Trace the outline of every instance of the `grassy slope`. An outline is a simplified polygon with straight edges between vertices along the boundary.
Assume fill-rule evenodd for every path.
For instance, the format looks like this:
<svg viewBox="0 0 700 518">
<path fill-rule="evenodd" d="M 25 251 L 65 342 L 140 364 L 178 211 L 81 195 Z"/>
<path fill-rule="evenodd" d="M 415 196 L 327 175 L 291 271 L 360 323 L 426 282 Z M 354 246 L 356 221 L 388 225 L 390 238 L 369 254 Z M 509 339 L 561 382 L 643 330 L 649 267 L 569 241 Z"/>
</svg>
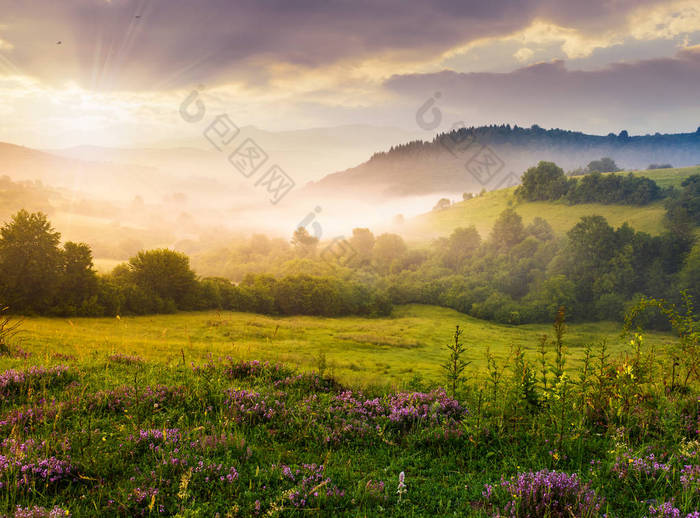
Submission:
<svg viewBox="0 0 700 518">
<path fill-rule="evenodd" d="M 694 174 L 700 174 L 700 166 L 692 166 L 694 167 L 662 169 L 647 171 L 634 171 L 635 174 L 653 179 L 659 186 L 665 188 L 665 187 L 674 186 L 678 188 L 684 179 Z"/>
<path fill-rule="evenodd" d="M 454 228 L 474 225 L 483 237 L 489 234 L 495 220 L 504 209 L 513 206 L 523 218 L 525 224 L 530 223 L 537 216 L 542 217 L 550 223 L 557 234 L 564 234 L 583 216 L 596 214 L 604 216 L 615 227 L 627 222 L 635 229 L 657 235 L 663 231 L 662 220 L 665 211 L 662 201 L 641 207 L 618 205 L 591 204 L 569 205 L 562 202 L 536 202 L 520 203 L 513 195 L 515 188 L 487 192 L 484 196 L 458 203 L 446 210 L 424 214 L 407 223 L 406 228 L 401 232 L 411 241 L 424 241 L 435 237 L 449 235 Z M 633 172 L 654 179 L 661 187 L 679 186 L 683 179 L 691 175 L 700 173 L 700 167 Z"/>
<path fill-rule="evenodd" d="M 28 318 L 24 323 L 23 348 L 41 355 L 56 351 L 83 357 L 101 353 L 122 352 L 168 363 L 180 363 L 183 350 L 187 362 L 203 359 L 210 353 L 216 357 L 230 355 L 234 357 L 285 361 L 305 369 L 316 368 L 319 351 L 326 353 L 330 372 L 343 382 L 352 384 L 401 385 L 417 374 L 426 379 L 441 380 L 441 365 L 447 355 L 444 346 L 450 339 L 456 324 L 464 330 L 463 340 L 471 350 L 469 358 L 475 362 L 471 368 L 483 368 L 487 346 L 500 358 L 507 356 L 511 344 L 520 344 L 534 357 L 540 335 L 551 332 L 549 325 L 506 326 L 479 320 L 449 309 L 427 306 L 409 305 L 396 308 L 392 318 L 368 319 L 351 317 L 337 318 L 296 317 L 276 318 L 244 313 L 206 312 L 123 318 L 71 319 Z M 566 343 L 570 349 L 572 366 L 579 362 L 584 344 L 607 339 L 612 351 L 622 352 L 623 348 L 619 324 L 603 323 L 570 325 Z M 669 335 L 650 334 L 649 343 L 659 344 L 669 341 Z"/>
</svg>

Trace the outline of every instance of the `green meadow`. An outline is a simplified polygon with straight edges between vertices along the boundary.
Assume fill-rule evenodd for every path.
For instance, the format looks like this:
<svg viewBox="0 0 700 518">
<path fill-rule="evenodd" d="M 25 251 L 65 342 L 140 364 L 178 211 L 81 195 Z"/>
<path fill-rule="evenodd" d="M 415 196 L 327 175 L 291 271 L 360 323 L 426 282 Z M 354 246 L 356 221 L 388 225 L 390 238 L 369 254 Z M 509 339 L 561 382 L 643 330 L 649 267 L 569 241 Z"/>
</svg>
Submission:
<svg viewBox="0 0 700 518">
<path fill-rule="evenodd" d="M 463 340 L 468 349 L 469 368 L 478 371 L 484 368 L 487 349 L 498 358 L 507 359 L 512 346 L 520 346 L 534 360 L 541 335 L 551 335 L 551 326 L 542 324 L 512 326 L 483 321 L 447 308 L 417 305 L 397 306 L 391 317 L 373 319 L 354 317 L 325 318 L 319 317 L 273 317 L 244 313 L 214 311 L 116 318 L 28 318 L 24 320 L 21 342 L 24 349 L 40 356 L 58 352 L 88 359 L 92 355 L 117 353 L 138 355 L 146 359 L 172 365 L 184 361 L 198 363 L 210 356 L 279 361 L 306 370 L 318 369 L 324 355 L 328 374 L 347 384 L 402 387 L 415 376 L 431 382 L 444 382 L 442 368 L 447 353 L 445 348 L 458 324 L 463 331 Z M 571 367 L 577 367 L 585 346 L 606 340 L 612 353 L 625 354 L 629 340 L 621 336 L 621 324 L 612 322 L 575 323 L 568 326 L 565 342 L 569 350 Z M 672 341 L 672 336 L 662 333 L 647 333 L 647 345 L 661 346 Z"/>
<path fill-rule="evenodd" d="M 408 222 L 405 229 L 400 230 L 412 241 L 425 241 L 440 235 L 448 235 L 456 228 L 474 225 L 482 237 L 489 235 L 494 223 L 502 211 L 510 207 L 514 208 L 523 219 L 523 224 L 528 225 L 536 216 L 545 219 L 552 227 L 556 234 L 563 235 L 577 223 L 582 216 L 603 215 L 614 228 L 626 223 L 636 230 L 659 236 L 664 229 L 663 222 L 665 210 L 663 201 L 643 206 L 619 205 L 608 205 L 596 203 L 569 205 L 562 201 L 552 202 L 522 202 L 514 196 L 514 187 L 490 192 L 472 199 L 456 203 L 448 209 L 423 214 Z M 673 186 L 678 188 L 684 179 L 691 175 L 700 173 L 700 166 L 692 167 L 654 170 L 648 171 L 632 171 L 633 174 L 650 178 L 663 188 Z M 624 172 L 616 174 L 628 174 Z"/>
</svg>

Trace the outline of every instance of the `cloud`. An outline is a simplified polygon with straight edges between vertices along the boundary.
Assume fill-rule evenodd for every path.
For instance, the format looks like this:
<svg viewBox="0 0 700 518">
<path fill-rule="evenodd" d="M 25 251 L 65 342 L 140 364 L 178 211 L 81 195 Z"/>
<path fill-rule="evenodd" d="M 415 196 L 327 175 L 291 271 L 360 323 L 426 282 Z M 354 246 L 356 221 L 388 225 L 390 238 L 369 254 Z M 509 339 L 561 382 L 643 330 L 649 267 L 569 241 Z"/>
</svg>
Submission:
<svg viewBox="0 0 700 518">
<path fill-rule="evenodd" d="M 98 89 L 170 89 L 198 83 L 236 83 L 252 88 L 266 86 L 289 71 L 296 74 L 342 65 L 349 69 L 381 59 L 385 69 L 395 73 L 417 64 L 427 68 L 451 52 L 477 41 L 516 34 L 523 46 L 558 40 L 570 57 L 584 54 L 608 40 L 600 40 L 594 33 L 611 31 L 630 14 L 648 5 L 655 6 L 660 0 L 587 1 L 529 0 L 514 2 L 391 0 L 372 2 L 365 0 L 304 0 L 290 3 L 280 0 L 197 0 L 154 0 L 147 2 L 136 0 L 76 0 L 20 2 L 0 0 L 0 9 L 12 23 L 6 25 L 7 38 L 13 42 L 11 61 L 26 74 L 48 82 L 59 82 L 69 78 L 84 87 Z M 668 11 L 657 7 L 660 18 Z"/>
<path fill-rule="evenodd" d="M 634 13 L 629 20 L 630 34 L 637 39 L 670 39 L 677 36 L 700 31 L 700 6 L 696 0 L 679 0 L 660 4 L 651 8 Z"/>
<path fill-rule="evenodd" d="M 520 62 L 528 61 L 534 54 L 534 52 L 531 48 L 524 47 L 519 49 L 512 55 Z"/>
<path fill-rule="evenodd" d="M 700 106 L 697 101 L 697 85 L 700 81 L 700 45 L 683 49 L 674 57 L 613 64 L 598 70 L 569 70 L 562 60 L 531 65 L 508 73 L 459 73 L 448 70 L 431 74 L 397 75 L 385 82 L 385 88 L 402 96 L 414 99 L 417 107 L 436 91 L 441 91 L 441 108 L 470 123 L 513 122 L 528 125 L 533 123 L 602 132 L 625 128 L 638 132 L 662 130 L 676 131 L 680 128 L 695 129 L 700 121 Z"/>
<path fill-rule="evenodd" d="M 413 110 L 440 86 L 446 95 L 441 101 L 446 113 L 478 122 L 532 122 L 600 131 L 607 127 L 659 128 L 690 124 L 691 118 L 699 118 L 691 86 L 697 84 L 692 47 L 674 56 L 676 47 L 700 42 L 700 15 L 695 1 L 681 0 L 519 0 L 499 3 L 480 0 L 332 0 L 196 0 L 34 0 L 30 2 L 0 0 L 0 93 L 14 117 L 0 124 L 0 137 L 6 140 L 52 141 L 75 130 L 85 139 L 105 128 L 105 141 L 128 142 L 171 132 L 179 102 L 194 88 L 204 84 L 210 112 L 229 112 L 241 123 L 276 129 L 356 123 L 398 125 L 414 130 Z"/>
</svg>

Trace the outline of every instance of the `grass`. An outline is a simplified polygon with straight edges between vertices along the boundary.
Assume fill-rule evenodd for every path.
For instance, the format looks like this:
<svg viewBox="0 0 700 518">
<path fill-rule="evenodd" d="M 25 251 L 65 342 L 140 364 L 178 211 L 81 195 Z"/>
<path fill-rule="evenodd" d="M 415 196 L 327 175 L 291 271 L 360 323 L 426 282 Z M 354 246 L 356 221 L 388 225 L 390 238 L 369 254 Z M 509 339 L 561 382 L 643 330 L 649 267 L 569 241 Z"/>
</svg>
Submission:
<svg viewBox="0 0 700 518">
<path fill-rule="evenodd" d="M 445 346 L 450 340 L 456 325 L 462 327 L 474 369 L 483 369 L 487 347 L 500 358 L 506 358 L 512 345 L 519 345 L 533 358 L 541 335 L 551 333 L 551 326 L 538 324 L 510 326 L 479 320 L 450 309 L 418 305 L 397 306 L 390 318 L 367 319 L 356 317 L 329 318 L 309 317 L 271 317 L 244 313 L 222 312 L 200 312 L 120 318 L 27 318 L 23 324 L 22 348 L 44 357 L 56 352 L 87 358 L 95 354 L 115 353 L 134 354 L 169 365 L 181 363 L 183 353 L 187 361 L 201 361 L 208 356 L 281 361 L 309 370 L 317 367 L 320 352 L 326 355 L 330 373 L 344 383 L 355 385 L 402 386 L 415 375 L 439 382 L 443 375 L 441 368 L 446 356 Z M 578 365 L 584 345 L 606 339 L 613 353 L 623 353 L 627 341 L 620 338 L 621 324 L 609 322 L 570 324 L 567 336 L 572 365 Z M 660 346 L 673 339 L 664 333 L 649 333 L 649 343 Z"/>
<path fill-rule="evenodd" d="M 439 389 L 420 388 L 421 392 L 351 392 L 331 379 L 314 374 L 299 375 L 287 366 L 238 361 L 177 362 L 178 347 L 191 342 L 188 359 L 235 335 L 256 354 L 255 344 L 272 336 L 287 340 L 308 325 L 311 334 L 339 329 L 355 347 L 387 347 L 397 355 L 409 350 L 414 364 L 421 365 L 424 346 L 402 341 L 403 332 L 415 328 L 418 343 L 443 324 L 441 310 L 412 306 L 401 308 L 396 318 L 365 322 L 367 329 L 349 331 L 360 323 L 357 319 L 266 319 L 249 315 L 208 313 L 151 318 L 83 321 L 28 319 L 26 346 L 37 353 L 0 356 L 0 494 L 0 514 L 23 518 L 162 516 L 193 517 L 306 516 L 452 516 L 540 518 L 566 517 L 585 518 L 648 516 L 685 516 L 700 505 L 697 389 L 665 390 L 668 372 L 656 366 L 647 374 L 646 350 L 640 363 L 611 363 L 584 381 L 574 372 L 571 381 L 543 384 L 519 374 L 518 362 L 500 362 L 500 384 L 471 370 L 468 382 L 455 400 Z M 604 332 L 604 327 L 572 326 L 571 344 L 593 331 Z M 144 351 L 152 361 L 125 353 L 104 354 L 112 349 Z M 650 513 L 651 506 L 669 505 L 673 514 Z M 461 321 L 475 341 L 475 322 Z M 489 328 L 479 338 L 495 335 L 496 328 Z M 388 338 L 377 340 L 382 325 Z M 120 343 L 108 339 L 114 330 Z M 524 329 L 532 335 L 542 329 Z M 336 349 L 349 348 L 336 341 Z"/>
<path fill-rule="evenodd" d="M 603 215 L 613 227 L 618 227 L 626 222 L 639 231 L 643 231 L 653 235 L 659 235 L 664 229 L 662 221 L 665 214 L 663 202 L 657 202 L 642 207 L 621 205 L 588 204 L 568 205 L 563 202 L 520 202 L 514 195 L 515 187 L 490 192 L 472 199 L 456 203 L 448 209 L 426 213 L 408 222 L 402 231 L 408 240 L 415 242 L 422 242 L 441 236 L 449 235 L 455 228 L 475 225 L 483 239 L 488 236 L 498 215 L 508 207 L 513 207 L 521 216 L 526 225 L 536 217 L 541 217 L 549 222 L 556 234 L 563 235 L 585 215 Z M 674 186 L 679 187 L 682 181 L 692 174 L 700 174 L 700 166 L 695 167 L 642 171 L 633 171 L 633 173 L 651 178 L 662 187 Z"/>
<path fill-rule="evenodd" d="M 645 176 L 655 181 L 662 188 L 672 187 L 680 188 L 683 180 L 688 177 L 695 174 L 700 174 L 700 166 L 692 166 L 694 167 L 673 168 L 650 170 L 645 170 L 633 171 L 633 173 L 641 176 Z"/>
</svg>

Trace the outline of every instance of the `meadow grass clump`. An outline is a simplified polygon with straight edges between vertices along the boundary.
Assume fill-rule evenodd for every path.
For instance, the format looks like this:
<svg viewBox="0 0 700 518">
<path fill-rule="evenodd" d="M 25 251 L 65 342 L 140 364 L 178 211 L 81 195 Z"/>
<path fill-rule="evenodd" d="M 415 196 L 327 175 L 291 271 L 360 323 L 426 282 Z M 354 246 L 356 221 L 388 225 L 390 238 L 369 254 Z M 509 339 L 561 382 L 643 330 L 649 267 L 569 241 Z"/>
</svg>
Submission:
<svg viewBox="0 0 700 518">
<path fill-rule="evenodd" d="M 281 364 L 272 364 L 269 362 L 261 362 L 257 360 L 245 361 L 235 361 L 229 358 L 227 364 L 224 368 L 224 374 L 228 379 L 235 380 L 253 379 L 276 380 L 284 379 L 291 374 L 291 370 Z"/>
<path fill-rule="evenodd" d="M 682 513 L 681 510 L 675 507 L 673 501 L 656 504 L 651 504 L 648 509 L 650 518 L 700 518 L 700 512 L 696 511 L 686 514 Z"/>
<path fill-rule="evenodd" d="M 251 424 L 258 423 L 264 421 L 270 421 L 276 417 L 284 414 L 285 410 L 284 403 L 270 398 L 253 391 L 242 389 L 238 390 L 232 389 L 228 389 L 224 402 L 224 406 L 230 416 L 238 423 L 245 422 Z"/>
<path fill-rule="evenodd" d="M 108 356 L 108 362 L 115 363 L 125 365 L 139 365 L 144 363 L 144 359 L 136 355 L 129 355 L 121 353 L 115 353 Z"/>
<path fill-rule="evenodd" d="M 11 516 L 13 518 L 70 518 L 71 516 L 69 511 L 57 506 L 50 509 L 38 506 L 26 507 L 17 506 Z"/>
<path fill-rule="evenodd" d="M 179 404 L 183 399 L 185 388 L 180 386 L 172 386 L 160 384 L 158 385 L 141 387 L 124 385 L 111 390 L 98 391 L 90 394 L 75 402 L 75 404 L 82 405 L 90 412 L 99 413 L 99 412 L 112 413 L 120 412 L 133 408 L 158 409 L 170 404 Z"/>
<path fill-rule="evenodd" d="M 277 388 L 296 389 L 302 392 L 310 393 L 313 392 L 331 392 L 339 389 L 341 385 L 331 378 L 322 376 L 314 372 L 309 373 L 301 373 L 287 376 L 283 378 L 274 381 L 273 386 Z"/>
<path fill-rule="evenodd" d="M 305 416 L 317 416 L 308 422 L 308 430 L 316 433 L 325 444 L 341 444 L 348 441 L 365 441 L 371 443 L 377 441 L 387 440 L 386 434 L 393 433 L 401 435 L 413 430 L 437 427 L 450 428 L 466 413 L 466 409 L 455 400 L 447 396 L 444 390 L 439 389 L 428 393 L 417 392 L 388 394 L 383 397 L 367 398 L 360 392 L 345 390 L 337 394 L 313 394 L 300 402 L 300 420 Z"/>
<path fill-rule="evenodd" d="M 8 433 L 14 429 L 23 430 L 26 434 L 36 425 L 40 425 L 45 422 L 53 419 L 64 409 L 70 406 L 63 402 L 41 400 L 35 403 L 24 405 L 20 407 L 12 409 L 7 412 L 0 415 L 0 431 Z"/>
<path fill-rule="evenodd" d="M 562 472 L 544 470 L 533 472 L 520 473 L 516 476 L 501 482 L 499 489 L 487 484 L 485 488 L 484 495 L 489 503 L 497 508 L 494 517 L 529 518 L 591 518 L 599 516 L 603 501 L 589 485 L 582 483 L 577 474 L 570 474 Z M 508 500 L 503 507 L 503 515 L 494 504 L 500 500 Z"/>
<path fill-rule="evenodd" d="M 8 369 L 0 374 L 0 397 L 6 399 L 17 395 L 39 385 L 46 387 L 56 386 L 70 381 L 71 377 L 69 373 L 69 367 L 62 365 L 53 367 L 33 366 L 24 370 Z"/>
<path fill-rule="evenodd" d="M 75 479 L 75 470 L 70 461 L 70 447 L 65 440 L 60 446 L 62 450 L 56 454 L 50 453 L 51 449 L 45 440 L 40 442 L 33 439 L 28 439 L 23 442 L 10 438 L 4 440 L 0 445 L 0 489 L 5 491 L 26 492 L 40 491 L 45 492 L 60 484 Z"/>
</svg>

